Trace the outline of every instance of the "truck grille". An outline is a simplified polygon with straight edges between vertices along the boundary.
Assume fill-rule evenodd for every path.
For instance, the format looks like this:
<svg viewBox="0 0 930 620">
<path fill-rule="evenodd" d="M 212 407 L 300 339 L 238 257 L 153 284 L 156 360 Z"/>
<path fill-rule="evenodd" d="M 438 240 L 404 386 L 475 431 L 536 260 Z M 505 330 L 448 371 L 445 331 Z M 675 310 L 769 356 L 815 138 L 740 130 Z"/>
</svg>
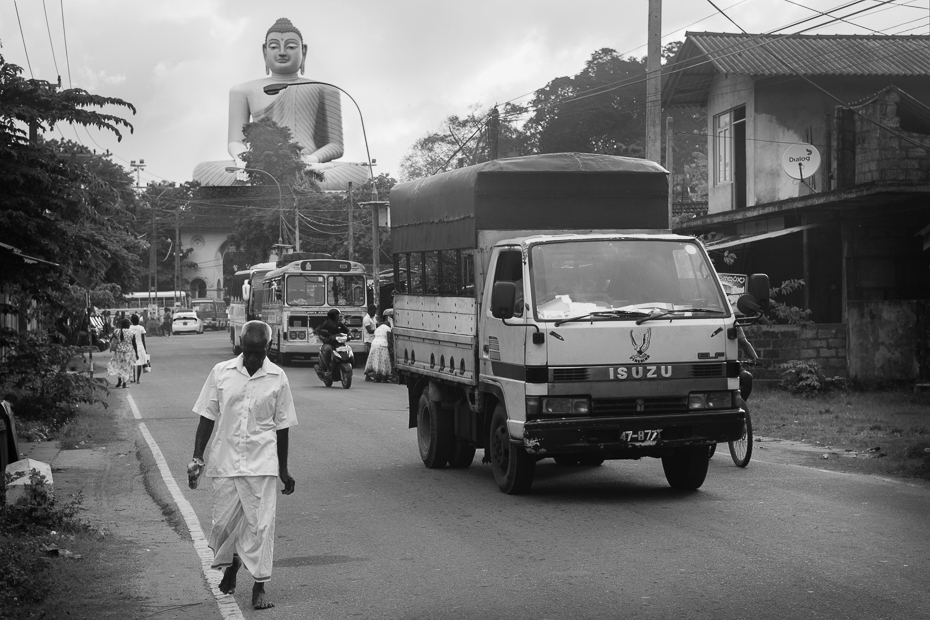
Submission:
<svg viewBox="0 0 930 620">
<path fill-rule="evenodd" d="M 691 367 L 691 376 L 695 378 L 724 377 L 726 376 L 726 366 L 723 362 L 716 364 L 693 364 Z"/>
<path fill-rule="evenodd" d="M 592 416 L 599 417 L 651 414 L 682 413 L 688 410 L 687 396 L 666 397 L 609 399 L 596 399 L 592 401 Z"/>
<path fill-rule="evenodd" d="M 556 368 L 552 369 L 552 377 L 553 382 L 568 382 L 585 381 L 589 379 L 589 368 L 578 367 L 576 368 Z"/>
</svg>

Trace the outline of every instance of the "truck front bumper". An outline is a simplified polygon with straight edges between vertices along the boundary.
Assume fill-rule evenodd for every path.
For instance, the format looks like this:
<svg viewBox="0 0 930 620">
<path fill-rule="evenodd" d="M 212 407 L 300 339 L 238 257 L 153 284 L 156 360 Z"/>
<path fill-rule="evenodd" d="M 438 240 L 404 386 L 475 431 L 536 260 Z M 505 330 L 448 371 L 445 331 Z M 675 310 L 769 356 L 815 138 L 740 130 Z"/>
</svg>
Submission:
<svg viewBox="0 0 930 620">
<path fill-rule="evenodd" d="M 704 445 L 735 440 L 742 436 L 745 413 L 743 409 L 693 412 L 677 414 L 587 418 L 565 418 L 527 421 L 523 427 L 523 444 L 529 454 L 537 456 L 552 456 L 566 454 L 597 454 L 606 458 L 638 458 L 644 456 L 661 456 L 678 447 Z"/>
</svg>

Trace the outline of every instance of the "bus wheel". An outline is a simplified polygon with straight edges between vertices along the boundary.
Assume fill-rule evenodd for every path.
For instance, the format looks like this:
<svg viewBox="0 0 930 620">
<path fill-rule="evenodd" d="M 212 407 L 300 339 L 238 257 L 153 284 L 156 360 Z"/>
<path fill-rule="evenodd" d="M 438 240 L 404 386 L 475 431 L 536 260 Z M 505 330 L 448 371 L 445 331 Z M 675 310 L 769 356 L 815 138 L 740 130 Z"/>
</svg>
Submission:
<svg viewBox="0 0 930 620">
<path fill-rule="evenodd" d="M 426 467 L 433 469 L 444 468 L 452 451 L 454 439 L 451 415 L 443 415 L 438 405 L 430 401 L 426 392 L 419 397 L 417 412 L 417 433 L 418 447 L 421 458 Z"/>
<path fill-rule="evenodd" d="M 280 354 L 275 356 L 280 359 L 279 363 L 281 367 L 289 366 L 291 362 L 291 357 L 287 354 Z"/>
<path fill-rule="evenodd" d="M 488 446 L 491 467 L 495 480 L 502 492 L 509 494 L 522 494 L 528 492 L 532 484 L 535 472 L 535 459 L 528 454 L 523 446 L 516 443 L 512 443 L 507 425 L 507 415 L 503 405 L 497 404 L 491 422 Z"/>
</svg>

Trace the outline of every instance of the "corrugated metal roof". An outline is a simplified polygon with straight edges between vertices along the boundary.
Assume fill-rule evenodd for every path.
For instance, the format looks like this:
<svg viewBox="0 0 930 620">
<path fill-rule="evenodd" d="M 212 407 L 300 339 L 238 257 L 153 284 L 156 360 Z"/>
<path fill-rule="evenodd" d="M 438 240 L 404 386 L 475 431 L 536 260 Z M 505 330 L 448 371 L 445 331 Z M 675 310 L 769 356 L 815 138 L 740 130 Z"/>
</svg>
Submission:
<svg viewBox="0 0 930 620">
<path fill-rule="evenodd" d="M 835 75 L 840 76 L 913 76 L 930 75 L 930 36 L 830 35 L 752 35 L 704 32 L 685 35 L 709 58 L 716 69 L 724 73 L 757 76 L 774 76 L 799 74 L 811 76 Z"/>
</svg>

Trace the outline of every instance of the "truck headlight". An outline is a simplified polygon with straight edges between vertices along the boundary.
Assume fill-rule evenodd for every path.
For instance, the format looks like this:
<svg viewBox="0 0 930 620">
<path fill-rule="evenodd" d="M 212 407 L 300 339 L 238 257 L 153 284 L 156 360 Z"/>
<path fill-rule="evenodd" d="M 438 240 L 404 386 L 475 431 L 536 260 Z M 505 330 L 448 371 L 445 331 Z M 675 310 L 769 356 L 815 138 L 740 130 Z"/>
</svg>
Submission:
<svg viewBox="0 0 930 620">
<path fill-rule="evenodd" d="M 547 397 L 541 399 L 540 413 L 543 415 L 556 416 L 579 415 L 588 415 L 590 412 L 590 400 L 586 398 L 556 397 Z"/>
<path fill-rule="evenodd" d="M 689 394 L 689 398 L 688 402 L 689 410 L 714 409 L 725 409 L 733 407 L 734 398 L 734 392 L 730 391 L 721 391 L 717 392 L 702 392 Z"/>
</svg>

